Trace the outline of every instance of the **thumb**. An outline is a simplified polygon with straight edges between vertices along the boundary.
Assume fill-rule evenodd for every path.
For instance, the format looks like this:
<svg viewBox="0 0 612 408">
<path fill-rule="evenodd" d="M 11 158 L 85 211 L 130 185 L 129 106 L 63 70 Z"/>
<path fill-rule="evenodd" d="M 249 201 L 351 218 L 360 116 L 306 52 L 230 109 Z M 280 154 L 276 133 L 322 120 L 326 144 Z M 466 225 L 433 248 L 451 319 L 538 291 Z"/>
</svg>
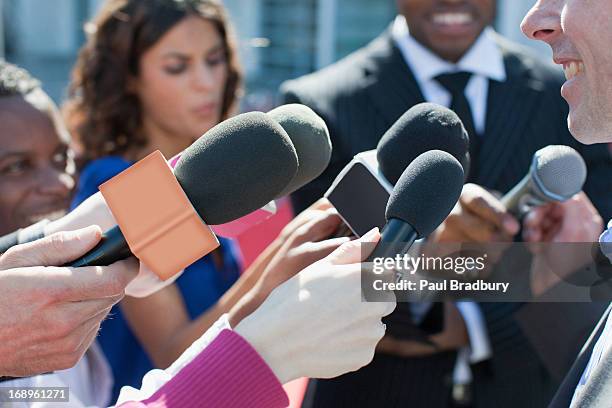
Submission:
<svg viewBox="0 0 612 408">
<path fill-rule="evenodd" d="M 8 250 L 0 259 L 0 266 L 4 269 L 19 267 L 40 266 L 60 266 L 78 258 L 86 253 L 94 247 L 100 240 L 102 234 L 100 228 L 96 225 L 73 231 L 67 232 L 59 232 L 38 240 L 28 243 L 16 246 Z"/>
<path fill-rule="evenodd" d="M 380 240 L 380 233 L 378 227 L 376 227 L 358 239 L 346 243 L 342 245 L 329 255 L 327 259 L 331 264 L 338 265 L 351 264 L 361 262 L 367 258 L 374 248 L 374 244 Z M 367 243 L 371 245 L 365 246 L 362 251 L 362 244 Z"/>
</svg>

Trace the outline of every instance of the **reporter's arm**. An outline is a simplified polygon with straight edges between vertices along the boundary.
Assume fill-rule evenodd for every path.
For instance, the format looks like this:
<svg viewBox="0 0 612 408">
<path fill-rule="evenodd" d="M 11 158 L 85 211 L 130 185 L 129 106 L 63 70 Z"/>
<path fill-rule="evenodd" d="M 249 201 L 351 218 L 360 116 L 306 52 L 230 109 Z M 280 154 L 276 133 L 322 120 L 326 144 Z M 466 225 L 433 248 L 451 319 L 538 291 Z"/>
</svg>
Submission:
<svg viewBox="0 0 612 408">
<path fill-rule="evenodd" d="M 196 339 L 200 337 L 222 314 L 226 313 L 239 302 L 241 318 L 252 312 L 256 305 L 260 305 L 274 288 L 310 264 L 326 256 L 346 240 L 340 239 L 317 242 L 330 234 L 337 226 L 340 221 L 335 212 L 310 209 L 308 215 L 301 214 L 285 228 L 279 237 L 264 251 L 231 288 L 208 310 L 192 321 L 189 316 L 183 301 L 181 293 L 175 285 L 171 285 L 152 295 L 145 298 L 136 298 L 126 297 L 120 305 L 131 328 L 157 367 L 167 367 Z M 150 319 L 150 315 L 155 315 L 157 319 Z M 257 290 L 250 290 L 257 285 Z"/>
<path fill-rule="evenodd" d="M 258 309 L 242 321 L 231 315 L 227 321 L 236 327 L 235 333 L 224 331 L 207 347 L 206 339 L 214 329 L 209 330 L 205 336 L 196 342 L 167 370 L 155 370 L 147 374 L 142 384 L 158 390 L 153 394 L 138 392 L 128 396 L 129 389 L 124 388 L 119 402 L 139 398 L 145 401 L 124 403 L 121 407 L 172 406 L 193 406 L 196 401 L 215 401 L 211 406 L 226 407 L 240 406 L 267 407 L 287 406 L 286 396 L 280 393 L 280 383 L 304 376 L 320 378 L 331 378 L 357 369 L 371 361 L 376 343 L 385 335 L 381 319 L 395 308 L 392 292 L 388 303 L 370 303 L 361 301 L 360 275 L 361 269 L 360 261 L 369 254 L 360 251 L 360 243 L 379 240 L 380 235 L 375 230 L 359 240 L 345 244 L 324 259 L 312 265 L 275 289 Z M 250 377 L 240 376 L 242 371 L 249 371 Z M 215 359 L 225 357 L 223 362 Z M 231 354 L 227 348 L 234 348 Z"/>
<path fill-rule="evenodd" d="M 138 390 L 130 387 L 123 387 L 117 403 L 121 407 L 188 407 L 195 406 L 197 401 L 206 401 L 208 406 L 221 407 L 244 407 L 265 408 L 286 407 L 289 401 L 279 381 L 271 369 L 248 342 L 230 328 L 224 315 L 170 367 L 165 370 L 152 370 L 143 379 L 142 389 Z"/>
</svg>

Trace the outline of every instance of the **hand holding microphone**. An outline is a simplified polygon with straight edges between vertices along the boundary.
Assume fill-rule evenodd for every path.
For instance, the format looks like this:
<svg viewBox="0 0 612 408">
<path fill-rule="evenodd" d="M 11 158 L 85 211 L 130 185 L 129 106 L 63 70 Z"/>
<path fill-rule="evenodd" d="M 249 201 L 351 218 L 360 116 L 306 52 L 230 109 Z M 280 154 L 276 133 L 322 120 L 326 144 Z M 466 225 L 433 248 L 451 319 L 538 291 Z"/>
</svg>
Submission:
<svg viewBox="0 0 612 408">
<path fill-rule="evenodd" d="M 247 317 L 238 322 L 235 317 L 234 311 L 230 312 L 230 323 L 236 332 L 248 340 L 269 365 L 282 383 L 301 377 L 320 378 L 331 378 L 360 368 L 372 360 L 376 345 L 386 332 L 380 318 L 392 312 L 395 307 L 395 301 L 370 303 L 361 301 L 361 264 L 363 257 L 361 245 L 367 242 L 377 242 L 380 233 L 374 230 L 358 240 L 345 243 L 325 258 L 313 264 L 275 289 L 260 307 Z"/>
<path fill-rule="evenodd" d="M 587 169 L 586 164 L 580 154 L 570 147 L 562 145 L 551 145 L 537 151 L 534 155 L 528 174 L 510 191 L 501 199 L 502 204 L 512 213 L 522 217 L 531 208 L 551 202 L 563 202 L 581 191 L 587 176 Z"/>
<path fill-rule="evenodd" d="M 58 266 L 84 253 L 96 245 L 102 234 L 98 227 L 88 227 L 77 231 L 60 233 L 25 244 L 14 246 L 0 257 L 0 286 L 2 290 L 0 301 L 0 376 L 26 376 L 70 368 L 79 361 L 97 335 L 101 323 L 106 317 L 112 306 L 123 298 L 125 286 L 136 276 L 136 260 L 130 259 L 104 267 L 92 267 L 81 270 Z"/>
<path fill-rule="evenodd" d="M 253 312 L 269 295 L 275 288 L 292 277 L 298 272 L 328 255 L 342 244 L 350 240 L 345 237 L 327 239 L 341 222 L 335 210 L 319 201 L 303 212 L 284 228 L 276 242 L 280 245 L 271 256 L 264 255 L 270 248 L 269 246 L 255 262 L 259 262 L 261 256 L 268 257 L 266 264 L 262 266 L 263 271 L 251 289 L 238 301 L 235 314 L 241 318 Z"/>
<path fill-rule="evenodd" d="M 463 188 L 459 200 L 447 218 L 430 237 L 429 242 L 463 243 L 468 242 L 477 242 L 481 243 L 494 242 L 510 242 L 520 229 L 519 223 L 498 198 L 479 185 L 468 183 Z"/>
</svg>

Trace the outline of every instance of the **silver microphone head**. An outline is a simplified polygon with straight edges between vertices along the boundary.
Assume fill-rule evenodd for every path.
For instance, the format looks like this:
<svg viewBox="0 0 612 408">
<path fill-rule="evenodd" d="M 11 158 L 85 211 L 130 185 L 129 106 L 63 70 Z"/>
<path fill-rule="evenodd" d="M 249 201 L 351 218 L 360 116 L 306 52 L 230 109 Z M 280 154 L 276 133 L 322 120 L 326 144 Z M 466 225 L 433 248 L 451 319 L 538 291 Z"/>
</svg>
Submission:
<svg viewBox="0 0 612 408">
<path fill-rule="evenodd" d="M 587 168 L 583 159 L 579 153 L 571 147 L 562 145 L 551 145 L 537 151 L 534 155 L 531 168 L 531 174 L 532 194 L 544 202 L 557 201 L 565 201 L 582 190 L 587 174 Z"/>
</svg>

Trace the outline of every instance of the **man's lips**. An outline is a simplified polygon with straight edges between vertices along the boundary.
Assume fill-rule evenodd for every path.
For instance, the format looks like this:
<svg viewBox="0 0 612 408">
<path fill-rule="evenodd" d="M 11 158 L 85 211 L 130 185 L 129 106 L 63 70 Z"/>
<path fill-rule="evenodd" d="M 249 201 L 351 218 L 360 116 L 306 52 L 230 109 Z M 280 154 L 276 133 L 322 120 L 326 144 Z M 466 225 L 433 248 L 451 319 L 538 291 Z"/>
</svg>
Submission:
<svg viewBox="0 0 612 408">
<path fill-rule="evenodd" d="M 429 21 L 435 31 L 448 36 L 460 36 L 469 34 L 477 27 L 475 15 L 472 13 L 465 11 L 441 11 L 432 13 L 429 19 Z"/>
<path fill-rule="evenodd" d="M 556 64 L 562 65 L 565 76 L 568 81 L 585 72 L 585 66 L 582 60 L 575 58 L 568 58 L 555 56 L 553 59 Z"/>
<path fill-rule="evenodd" d="M 570 80 L 577 76 L 581 74 L 585 71 L 584 63 L 580 61 L 573 61 L 563 64 L 563 69 L 567 80 Z"/>
<path fill-rule="evenodd" d="M 449 26 L 466 25 L 470 24 L 474 21 L 474 17 L 472 13 L 466 12 L 437 12 L 432 14 L 431 20 L 434 24 L 444 26 Z"/>
</svg>

